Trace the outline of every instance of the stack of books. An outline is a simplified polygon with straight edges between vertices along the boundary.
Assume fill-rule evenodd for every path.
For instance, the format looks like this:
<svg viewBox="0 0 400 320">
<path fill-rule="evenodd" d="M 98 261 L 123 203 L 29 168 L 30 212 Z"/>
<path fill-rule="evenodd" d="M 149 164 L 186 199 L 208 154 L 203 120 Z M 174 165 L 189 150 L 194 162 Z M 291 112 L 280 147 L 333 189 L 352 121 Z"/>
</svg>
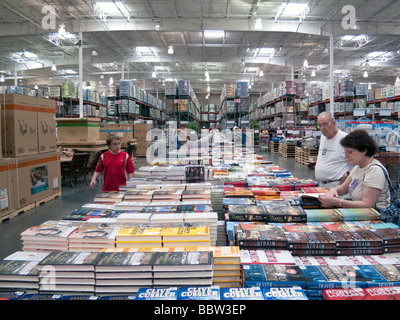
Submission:
<svg viewBox="0 0 400 320">
<path fill-rule="evenodd" d="M 145 225 L 133 226 L 126 225 L 120 229 L 116 235 L 115 244 L 116 247 L 162 247 L 162 235 L 163 226 L 152 225 L 152 226 Z"/>
<path fill-rule="evenodd" d="M 224 220 L 224 216 L 223 201 L 224 196 L 223 187 L 217 187 L 217 186 L 211 189 L 211 203 L 213 210 L 213 211 L 218 213 L 218 220 Z"/>
<path fill-rule="evenodd" d="M 125 201 L 132 201 L 149 202 L 151 201 L 153 196 L 154 190 L 136 190 L 130 189 L 125 192 L 123 199 Z"/>
<path fill-rule="evenodd" d="M 110 204 L 122 201 L 124 197 L 124 192 L 105 192 L 95 195 L 94 200 L 95 203 L 110 203 Z"/>
<path fill-rule="evenodd" d="M 176 251 L 172 252 L 159 252 L 153 265 L 153 284 L 155 287 L 164 286 L 212 286 L 213 276 L 213 253 L 209 251 L 191 251 L 179 252 Z"/>
<path fill-rule="evenodd" d="M 64 220 L 58 221 L 54 220 L 49 220 L 38 226 L 34 226 L 27 229 L 21 233 L 22 246 L 24 251 L 44 250 L 51 251 L 68 251 L 68 238 L 71 233 L 82 223 L 78 222 Z"/>
<path fill-rule="evenodd" d="M 153 278 L 152 271 L 152 266 L 156 253 L 154 252 L 104 252 L 95 267 L 95 275 L 96 283 L 95 290 L 96 294 L 102 294 L 111 293 L 109 294 L 137 293 L 140 287 L 151 287 Z"/>
<path fill-rule="evenodd" d="M 217 242 L 218 232 L 218 216 L 216 212 L 200 212 L 194 213 L 186 212 L 184 218 L 185 223 L 192 224 L 199 224 L 199 223 L 208 225 L 209 227 L 211 246 L 215 246 Z"/>
<path fill-rule="evenodd" d="M 40 270 L 39 290 L 45 292 L 70 292 L 95 293 L 95 277 L 94 273 L 96 265 L 102 255 L 100 252 L 52 252 L 38 263 Z"/>
<path fill-rule="evenodd" d="M 210 236 L 210 229 L 208 224 L 193 224 L 185 222 L 185 224 L 181 224 L 177 225 L 170 224 L 163 228 L 161 233 L 162 239 L 162 247 L 184 247 L 209 246 L 211 245 Z"/>
<path fill-rule="evenodd" d="M 38 263 L 42 260 L 50 253 L 46 252 L 36 252 L 18 251 L 10 255 L 0 262 L 0 288 L 8 290 L 39 290 L 39 278 Z"/>
<path fill-rule="evenodd" d="M 235 246 L 218 246 L 216 247 L 212 247 L 213 252 L 214 266 L 214 270 L 213 285 L 221 287 L 241 287 L 241 275 L 240 256 L 240 252 L 239 247 Z"/>
<path fill-rule="evenodd" d="M 115 238 L 117 233 L 122 227 L 114 224 L 109 224 L 93 223 L 87 222 L 89 223 L 84 223 L 76 229 L 68 236 L 69 246 L 69 251 L 100 251 L 104 248 L 115 248 Z"/>
<path fill-rule="evenodd" d="M 240 252 L 240 262 L 242 267 L 248 264 L 267 264 L 288 265 L 296 265 L 295 259 L 292 255 L 289 250 L 267 250 L 241 249 Z"/>
</svg>

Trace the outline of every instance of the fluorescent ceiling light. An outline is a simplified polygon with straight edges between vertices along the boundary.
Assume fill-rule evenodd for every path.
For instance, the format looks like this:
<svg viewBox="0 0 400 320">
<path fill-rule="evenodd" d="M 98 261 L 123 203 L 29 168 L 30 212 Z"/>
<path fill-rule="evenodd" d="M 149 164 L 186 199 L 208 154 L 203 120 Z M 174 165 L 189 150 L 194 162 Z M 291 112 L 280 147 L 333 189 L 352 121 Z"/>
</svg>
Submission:
<svg viewBox="0 0 400 320">
<path fill-rule="evenodd" d="M 76 74 L 77 72 L 71 69 L 64 69 L 59 72 L 62 74 Z"/>
<path fill-rule="evenodd" d="M 96 3 L 97 7 L 106 15 L 108 16 L 117 15 L 122 15 L 129 19 L 130 15 L 129 11 L 122 1 L 102 1 Z"/>
<path fill-rule="evenodd" d="M 63 24 L 59 26 L 58 33 L 59 36 L 64 36 L 66 32 L 65 30 L 65 26 Z"/>
<path fill-rule="evenodd" d="M 308 65 L 308 61 L 306 58 L 303 63 L 303 67 L 306 68 L 308 68 L 309 64 Z"/>
<path fill-rule="evenodd" d="M 57 69 L 56 65 L 53 63 L 52 67 L 51 65 L 51 70 L 54 71 L 58 70 Z"/>
<path fill-rule="evenodd" d="M 261 77 L 265 76 L 264 75 L 263 71 L 261 70 L 260 69 L 259 76 Z"/>
<path fill-rule="evenodd" d="M 260 48 L 258 54 L 261 55 L 269 55 L 275 52 L 275 49 L 273 48 Z"/>
<path fill-rule="evenodd" d="M 262 19 L 259 18 L 255 20 L 255 23 L 254 28 L 257 30 L 261 30 L 262 28 Z"/>
<path fill-rule="evenodd" d="M 308 4 L 309 3 L 287 3 L 283 11 L 282 16 L 297 16 L 299 15 L 307 8 Z"/>
<path fill-rule="evenodd" d="M 204 37 L 207 38 L 223 38 L 225 35 L 225 31 L 223 30 L 204 30 Z"/>
<path fill-rule="evenodd" d="M 150 47 L 146 46 L 137 46 L 136 49 L 137 52 L 144 53 L 152 53 L 152 51 Z"/>
<path fill-rule="evenodd" d="M 153 71 L 152 74 L 152 78 L 156 78 L 157 74 L 156 76 L 156 72 Z"/>
<path fill-rule="evenodd" d="M 248 72 L 258 72 L 259 68 L 257 67 L 249 67 L 245 70 Z"/>
<path fill-rule="evenodd" d="M 154 66 L 154 70 L 159 72 L 160 71 L 169 72 L 169 68 L 164 66 Z"/>
<path fill-rule="evenodd" d="M 368 54 L 367 55 L 368 58 L 371 59 L 383 62 L 385 62 L 392 59 L 393 57 L 393 56 L 392 52 L 388 51 L 374 51 L 376 52 L 371 52 Z"/>
<path fill-rule="evenodd" d="M 316 75 L 316 71 L 314 70 L 312 70 L 311 75 L 311 77 L 315 77 Z"/>
<path fill-rule="evenodd" d="M 172 54 L 170 55 L 174 54 L 174 50 L 173 46 L 169 46 L 168 49 L 168 54 Z"/>
<path fill-rule="evenodd" d="M 365 70 L 363 74 L 363 77 L 366 78 L 369 76 L 367 71 Z"/>
<path fill-rule="evenodd" d="M 345 41 L 358 41 L 366 37 L 365 35 L 346 35 L 340 38 L 342 39 L 340 40 Z"/>
</svg>

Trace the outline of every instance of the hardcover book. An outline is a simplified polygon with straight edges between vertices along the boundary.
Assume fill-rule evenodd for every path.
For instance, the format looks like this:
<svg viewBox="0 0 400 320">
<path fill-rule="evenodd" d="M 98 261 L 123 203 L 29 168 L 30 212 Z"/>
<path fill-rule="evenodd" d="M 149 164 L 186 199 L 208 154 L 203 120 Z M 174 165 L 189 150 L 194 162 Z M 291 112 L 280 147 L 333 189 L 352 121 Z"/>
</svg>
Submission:
<svg viewBox="0 0 400 320">
<path fill-rule="evenodd" d="M 231 288 L 227 287 L 225 288 L 220 288 L 220 294 L 221 300 L 264 300 L 261 289 L 260 287 L 235 287 Z"/>
<path fill-rule="evenodd" d="M 271 288 L 265 287 L 261 288 L 264 299 L 265 300 L 308 300 L 308 299 L 305 293 L 302 288 L 295 286 L 293 287 L 284 288 L 280 288 L 270 287 Z"/>
<path fill-rule="evenodd" d="M 298 286 L 305 289 L 307 285 L 307 280 L 301 269 L 297 266 L 274 265 L 270 264 L 249 264 L 247 265 L 243 265 L 243 282 L 246 287 L 250 286 L 269 287 L 287 287 Z"/>
<path fill-rule="evenodd" d="M 217 286 L 213 286 L 209 287 L 180 287 L 179 289 L 178 296 L 178 300 L 220 300 L 220 288 Z"/>
<path fill-rule="evenodd" d="M 135 299 L 136 300 L 177 300 L 178 294 L 178 288 L 176 287 L 170 287 L 168 288 L 140 288 L 137 293 Z"/>
</svg>

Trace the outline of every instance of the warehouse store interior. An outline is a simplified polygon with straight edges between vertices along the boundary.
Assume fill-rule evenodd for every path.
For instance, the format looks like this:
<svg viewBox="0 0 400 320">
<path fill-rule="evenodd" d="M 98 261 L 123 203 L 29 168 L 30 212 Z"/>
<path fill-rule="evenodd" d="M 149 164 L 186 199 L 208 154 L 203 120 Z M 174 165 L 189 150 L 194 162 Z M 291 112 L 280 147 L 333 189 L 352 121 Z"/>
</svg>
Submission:
<svg viewBox="0 0 400 320">
<path fill-rule="evenodd" d="M 373 1 L 312 0 L 274 1 L 252 0 L 36 0 L 18 1 L 5 0 L 0 3 L 0 294 L 11 299 L 11 291 L 23 291 L 26 296 L 14 296 L 13 299 L 55 299 L 49 295 L 57 293 L 71 299 L 75 296 L 95 297 L 123 295 L 125 299 L 155 298 L 157 287 L 215 287 L 219 290 L 201 298 L 223 300 L 230 298 L 301 300 L 330 300 L 352 296 L 371 301 L 379 291 L 379 299 L 397 299 L 400 295 L 400 209 L 380 211 L 378 201 L 390 203 L 380 198 L 371 206 L 353 207 L 349 198 L 334 197 L 335 205 L 325 206 L 323 200 L 337 185 L 356 181 L 354 168 L 362 168 L 342 148 L 347 168 L 334 178 L 317 179 L 318 162 L 327 154 L 319 147 L 329 139 L 325 130 L 331 121 L 343 136 L 365 131 L 376 148 L 370 160 L 382 165 L 383 190 L 393 202 L 399 190 L 400 133 L 398 124 L 400 107 L 400 2 L 391 0 Z M 135 171 L 116 192 L 104 191 L 105 177 L 102 173 L 93 186 L 97 165 L 113 152 L 109 144 L 116 139 Z M 55 286 L 47 287 L 43 274 L 22 274 L 19 267 L 28 266 L 61 266 L 72 274 L 68 280 L 60 274 L 54 276 Z M 134 255 L 150 261 L 147 268 L 109 275 L 122 255 Z M 178 257 L 186 251 L 196 259 L 204 259 L 201 271 L 181 259 L 183 275 L 172 273 Z M 65 260 L 85 264 L 90 255 L 90 274 L 75 276 Z M 345 288 L 341 283 L 349 265 L 356 270 L 356 288 Z M 175 262 L 167 270 L 156 265 L 169 254 Z M 191 235 L 185 238 L 170 233 L 177 224 Z M 89 241 L 83 230 L 107 234 Z M 334 117 L 321 124 L 317 115 L 328 112 Z M 158 233 L 151 238 L 132 234 L 151 230 Z M 46 229 L 60 232 L 55 236 L 37 230 Z M 328 281 L 330 273 L 334 274 L 336 281 Z M 110 133 L 119 138 L 108 141 Z M 394 193 L 390 194 L 389 183 L 393 185 Z M 182 294 L 171 292 L 173 299 Z"/>
</svg>

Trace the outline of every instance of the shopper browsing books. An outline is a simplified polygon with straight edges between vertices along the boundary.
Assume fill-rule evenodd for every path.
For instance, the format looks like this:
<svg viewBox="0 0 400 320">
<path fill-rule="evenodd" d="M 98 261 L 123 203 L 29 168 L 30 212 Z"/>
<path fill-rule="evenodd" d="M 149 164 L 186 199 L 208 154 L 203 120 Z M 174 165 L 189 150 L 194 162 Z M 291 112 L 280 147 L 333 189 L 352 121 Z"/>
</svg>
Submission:
<svg viewBox="0 0 400 320">
<path fill-rule="evenodd" d="M 119 186 L 126 185 L 126 172 L 131 179 L 135 170 L 134 166 L 130 157 L 127 153 L 121 150 L 121 139 L 115 135 L 111 134 L 107 136 L 106 143 L 109 149 L 109 150 L 101 155 L 90 184 L 90 188 L 94 188 L 97 182 L 97 179 L 103 171 L 104 181 L 102 191 L 104 192 L 115 191 L 119 191 Z"/>
<path fill-rule="evenodd" d="M 339 142 L 344 148 L 346 160 L 354 167 L 350 174 L 346 179 L 344 183 L 332 189 L 324 195 L 320 195 L 319 199 L 324 207 L 366 208 L 372 208 L 385 209 L 389 207 L 390 203 L 390 193 L 385 175 L 382 169 L 386 170 L 380 162 L 372 157 L 377 151 L 377 146 L 375 142 L 365 130 L 354 130 Z M 344 200 L 338 196 L 350 193 L 352 200 Z"/>
<path fill-rule="evenodd" d="M 340 140 L 346 136 L 346 133 L 337 128 L 334 116 L 329 112 L 322 112 L 318 117 L 317 123 L 322 134 L 320 144 L 318 156 L 315 168 L 315 177 L 321 187 L 335 187 L 344 182 L 349 174 L 351 167 L 345 157 L 344 149 L 340 144 Z"/>
</svg>

